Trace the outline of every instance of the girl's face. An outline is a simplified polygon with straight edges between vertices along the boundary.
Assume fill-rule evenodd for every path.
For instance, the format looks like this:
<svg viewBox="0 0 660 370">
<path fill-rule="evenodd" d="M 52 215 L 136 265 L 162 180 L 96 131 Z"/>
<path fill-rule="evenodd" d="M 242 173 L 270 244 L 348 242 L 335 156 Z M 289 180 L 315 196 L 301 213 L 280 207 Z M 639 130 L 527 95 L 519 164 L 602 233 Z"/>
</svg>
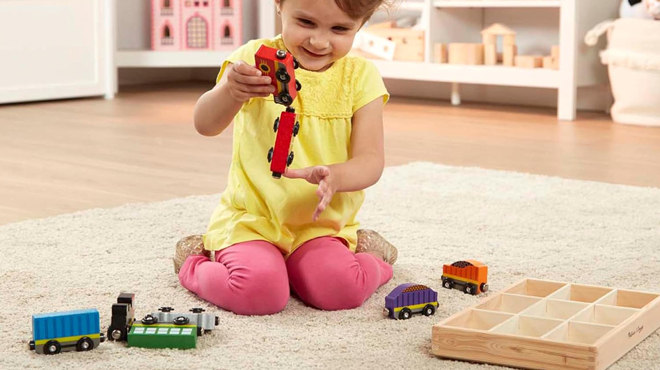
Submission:
<svg viewBox="0 0 660 370">
<path fill-rule="evenodd" d="M 348 54 L 352 46 L 356 34 L 362 24 L 362 20 L 355 20 L 351 18 L 340 9 L 333 0 L 285 0 L 282 4 L 280 0 L 276 0 L 278 9 L 281 13 L 282 23 L 282 37 L 286 47 L 293 55 L 304 69 L 315 71 L 323 71 L 330 67 L 332 63 Z"/>
</svg>

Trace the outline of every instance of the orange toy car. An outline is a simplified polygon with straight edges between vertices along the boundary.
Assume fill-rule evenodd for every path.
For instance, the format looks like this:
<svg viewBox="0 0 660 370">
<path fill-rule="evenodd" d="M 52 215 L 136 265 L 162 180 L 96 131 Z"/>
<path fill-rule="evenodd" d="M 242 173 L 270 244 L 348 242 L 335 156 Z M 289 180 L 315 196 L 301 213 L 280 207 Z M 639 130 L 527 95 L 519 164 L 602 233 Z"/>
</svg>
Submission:
<svg viewBox="0 0 660 370">
<path fill-rule="evenodd" d="M 443 264 L 442 284 L 444 288 L 462 290 L 464 293 L 474 295 L 488 291 L 487 277 L 488 273 L 488 267 L 480 262 L 473 260 L 457 261 L 451 265 Z"/>
<path fill-rule="evenodd" d="M 273 94 L 275 103 L 288 106 L 295 100 L 297 93 L 301 88 L 300 84 L 295 78 L 294 70 L 299 66 L 293 55 L 285 50 L 277 49 L 262 45 L 255 55 L 255 59 L 256 67 L 260 69 L 264 74 L 271 77 L 271 84 L 277 89 Z"/>
</svg>

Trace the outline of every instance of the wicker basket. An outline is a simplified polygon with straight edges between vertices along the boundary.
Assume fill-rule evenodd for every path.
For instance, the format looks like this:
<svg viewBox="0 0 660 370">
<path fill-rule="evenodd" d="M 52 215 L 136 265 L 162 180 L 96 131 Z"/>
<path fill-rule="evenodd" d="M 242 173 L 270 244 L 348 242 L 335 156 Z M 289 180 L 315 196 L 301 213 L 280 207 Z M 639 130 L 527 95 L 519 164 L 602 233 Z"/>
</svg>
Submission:
<svg viewBox="0 0 660 370">
<path fill-rule="evenodd" d="M 601 52 L 601 61 L 608 66 L 610 80 L 614 102 L 611 111 L 612 119 L 618 123 L 652 126 L 660 126 L 660 21 L 636 19 L 620 19 L 604 22 L 598 25 L 587 34 L 585 41 L 588 45 L 595 45 L 600 36 L 607 31 L 608 45 L 607 49 Z"/>
</svg>

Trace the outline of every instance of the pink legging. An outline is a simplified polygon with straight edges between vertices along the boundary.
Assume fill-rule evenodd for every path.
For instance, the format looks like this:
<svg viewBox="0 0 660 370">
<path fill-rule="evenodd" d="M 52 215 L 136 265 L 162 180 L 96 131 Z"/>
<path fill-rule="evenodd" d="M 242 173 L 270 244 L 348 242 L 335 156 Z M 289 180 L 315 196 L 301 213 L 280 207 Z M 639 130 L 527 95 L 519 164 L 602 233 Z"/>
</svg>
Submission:
<svg viewBox="0 0 660 370">
<path fill-rule="evenodd" d="M 336 310 L 357 308 L 374 293 L 376 289 L 390 280 L 393 274 L 392 266 L 370 254 L 365 253 L 354 254 L 338 239 L 331 237 L 321 237 L 307 242 L 298 248 L 286 261 L 278 248 L 272 244 L 265 241 L 251 241 L 237 244 L 222 250 L 216 254 L 217 262 L 210 262 L 207 257 L 194 255 L 187 258 L 179 273 L 179 279 L 182 285 L 202 298 L 226 310 L 242 315 L 265 315 L 277 313 L 284 309 L 290 296 L 290 287 L 307 304 L 323 310 Z"/>
</svg>

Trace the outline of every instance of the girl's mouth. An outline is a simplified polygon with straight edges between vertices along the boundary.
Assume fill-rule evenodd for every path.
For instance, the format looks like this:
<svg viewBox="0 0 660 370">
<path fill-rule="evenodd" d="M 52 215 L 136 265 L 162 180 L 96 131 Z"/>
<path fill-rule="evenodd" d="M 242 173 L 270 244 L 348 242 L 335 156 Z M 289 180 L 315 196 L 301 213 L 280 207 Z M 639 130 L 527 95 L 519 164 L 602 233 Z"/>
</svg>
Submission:
<svg viewBox="0 0 660 370">
<path fill-rule="evenodd" d="M 302 49 L 309 55 L 315 58 L 321 58 L 326 56 L 328 54 L 317 54 L 310 51 L 303 47 Z"/>
</svg>

